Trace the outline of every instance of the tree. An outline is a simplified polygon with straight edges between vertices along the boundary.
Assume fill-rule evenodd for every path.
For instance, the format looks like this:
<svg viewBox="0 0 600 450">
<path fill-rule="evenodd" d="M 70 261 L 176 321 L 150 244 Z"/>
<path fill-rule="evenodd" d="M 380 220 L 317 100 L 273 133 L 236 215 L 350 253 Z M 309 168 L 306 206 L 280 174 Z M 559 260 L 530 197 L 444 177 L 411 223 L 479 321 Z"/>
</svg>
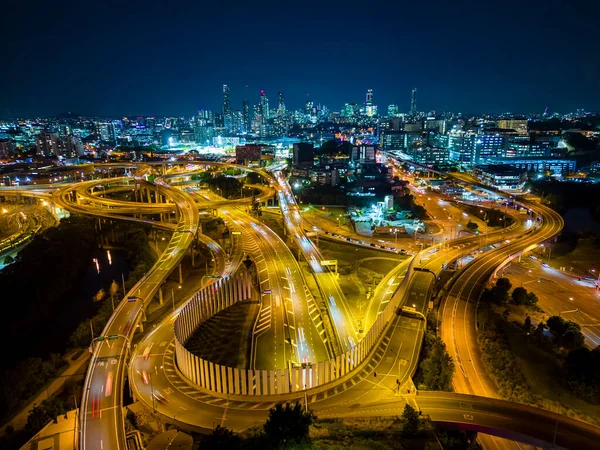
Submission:
<svg viewBox="0 0 600 450">
<path fill-rule="evenodd" d="M 4 258 L 4 265 L 8 265 L 13 263 L 15 260 L 13 256 L 11 255 L 9 255 Z"/>
<path fill-rule="evenodd" d="M 581 331 L 581 327 L 576 322 L 568 321 L 567 328 L 561 339 L 561 344 L 565 347 L 569 349 L 574 349 L 579 348 L 583 346 L 585 340 L 584 336 Z"/>
<path fill-rule="evenodd" d="M 538 298 L 536 294 L 532 292 L 529 292 L 526 294 L 525 305 L 532 306 L 538 303 Z"/>
<path fill-rule="evenodd" d="M 293 404 L 288 403 L 282 404 L 278 404 L 269 410 L 269 417 L 264 426 L 264 430 L 269 440 L 278 449 L 288 443 L 303 443 L 309 441 L 309 427 L 316 418 L 311 411 L 305 412 L 302 405 L 297 401 Z"/>
<path fill-rule="evenodd" d="M 569 349 L 575 349 L 584 345 L 584 337 L 581 331 L 580 325 L 574 322 L 566 320 L 559 316 L 552 316 L 547 321 L 548 328 L 553 334 L 558 345 L 562 346 Z"/>
<path fill-rule="evenodd" d="M 547 327 L 550 332 L 552 332 L 555 336 L 559 337 L 563 335 L 567 328 L 566 321 L 560 316 L 551 316 L 546 322 Z"/>
<path fill-rule="evenodd" d="M 203 440 L 203 447 L 212 449 L 227 450 L 237 450 L 241 448 L 241 440 L 239 436 L 227 428 L 219 425 Z"/>
<path fill-rule="evenodd" d="M 467 449 L 472 450 L 477 450 L 482 448 L 477 442 L 477 432 L 454 429 L 444 429 L 440 434 L 436 433 L 444 450 L 463 450 Z"/>
<path fill-rule="evenodd" d="M 405 430 L 414 431 L 418 431 L 420 423 L 419 413 L 411 405 L 407 403 L 404 408 L 402 415 L 403 419 L 405 419 L 405 423 L 404 428 Z"/>
<path fill-rule="evenodd" d="M 34 405 L 32 410 L 29 411 L 25 428 L 29 433 L 34 434 L 40 430 L 51 420 L 42 406 L 38 405 Z"/>
<path fill-rule="evenodd" d="M 496 282 L 496 286 L 500 288 L 504 289 L 508 292 L 511 289 L 512 285 L 509 279 L 508 278 L 500 277 Z"/>
<path fill-rule="evenodd" d="M 512 301 L 517 305 L 521 305 L 525 304 L 527 296 L 527 290 L 522 287 L 518 287 L 513 290 L 513 291 L 511 295 Z"/>
<path fill-rule="evenodd" d="M 524 329 L 528 331 L 531 329 L 531 318 L 528 316 L 527 315 L 524 321 Z"/>
<path fill-rule="evenodd" d="M 485 289 L 481 297 L 482 302 L 491 302 L 499 304 L 506 304 L 509 299 L 508 291 L 501 287 L 495 286 L 490 289 Z"/>
<path fill-rule="evenodd" d="M 422 383 L 430 390 L 441 390 L 446 391 L 450 390 L 453 375 L 455 367 L 451 356 L 447 353 L 445 344 L 439 337 L 431 336 L 426 343 L 426 356 L 420 364 L 421 378 Z"/>
</svg>

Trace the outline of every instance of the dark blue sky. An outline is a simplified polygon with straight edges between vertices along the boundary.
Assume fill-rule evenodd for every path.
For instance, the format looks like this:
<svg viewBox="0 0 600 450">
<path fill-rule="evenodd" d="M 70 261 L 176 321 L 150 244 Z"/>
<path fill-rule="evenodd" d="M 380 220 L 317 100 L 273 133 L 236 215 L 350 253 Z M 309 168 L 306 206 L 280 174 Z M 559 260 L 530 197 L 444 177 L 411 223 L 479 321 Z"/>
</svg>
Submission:
<svg viewBox="0 0 600 450">
<path fill-rule="evenodd" d="M 409 1 L 275 1 L 271 2 L 205 1 L 76 1 L 4 0 L 0 15 L 1 71 L 0 116 L 13 115 L 50 115 L 65 111 L 103 115 L 193 115 L 198 108 L 220 109 L 222 84 L 231 86 L 233 107 L 240 110 L 243 97 L 255 104 L 262 88 L 275 105 L 278 90 L 284 90 L 288 109 L 302 106 L 308 97 L 337 111 L 344 102 L 364 102 L 366 89 L 373 88 L 376 103 L 386 111 L 388 103 L 397 103 L 402 111 L 409 109 L 411 87 L 419 88 L 419 110 L 476 112 L 533 111 L 566 111 L 578 108 L 600 111 L 600 65 L 597 22 L 600 12 L 598 0 Z"/>
</svg>

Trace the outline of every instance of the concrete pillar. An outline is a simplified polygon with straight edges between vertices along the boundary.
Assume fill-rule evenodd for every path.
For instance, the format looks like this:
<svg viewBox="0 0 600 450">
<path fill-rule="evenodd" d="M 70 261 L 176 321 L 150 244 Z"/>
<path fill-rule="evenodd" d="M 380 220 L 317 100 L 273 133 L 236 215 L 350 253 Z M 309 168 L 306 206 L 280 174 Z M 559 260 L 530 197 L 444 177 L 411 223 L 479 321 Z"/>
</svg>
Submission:
<svg viewBox="0 0 600 450">
<path fill-rule="evenodd" d="M 179 267 L 179 283 L 181 284 L 183 283 L 182 272 L 182 267 L 181 262 L 178 267 Z"/>
<path fill-rule="evenodd" d="M 149 203 L 151 203 L 151 193 L 150 189 L 146 189 L 147 197 L 148 204 Z"/>
<path fill-rule="evenodd" d="M 163 303 L 163 289 L 161 286 L 159 289 L 159 303 L 162 307 Z"/>
<path fill-rule="evenodd" d="M 143 333 L 144 329 L 142 320 L 141 322 L 140 320 L 138 331 L 141 333 Z"/>
</svg>

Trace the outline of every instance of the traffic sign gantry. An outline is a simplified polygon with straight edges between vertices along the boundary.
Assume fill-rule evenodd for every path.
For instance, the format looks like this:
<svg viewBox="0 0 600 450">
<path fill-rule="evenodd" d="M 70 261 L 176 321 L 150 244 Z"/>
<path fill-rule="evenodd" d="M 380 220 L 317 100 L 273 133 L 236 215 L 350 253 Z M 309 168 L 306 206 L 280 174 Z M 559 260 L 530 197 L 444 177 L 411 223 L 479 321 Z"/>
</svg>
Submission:
<svg viewBox="0 0 600 450">
<path fill-rule="evenodd" d="M 216 278 L 214 279 L 222 278 L 222 276 L 218 275 L 204 275 L 208 278 Z"/>
</svg>

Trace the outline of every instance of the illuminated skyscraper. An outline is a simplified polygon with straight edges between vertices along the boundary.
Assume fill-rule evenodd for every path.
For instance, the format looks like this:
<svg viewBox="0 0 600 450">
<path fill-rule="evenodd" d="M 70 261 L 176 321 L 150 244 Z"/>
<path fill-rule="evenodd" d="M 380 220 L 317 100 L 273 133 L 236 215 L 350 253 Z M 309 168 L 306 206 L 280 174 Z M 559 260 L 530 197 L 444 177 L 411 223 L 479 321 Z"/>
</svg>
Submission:
<svg viewBox="0 0 600 450">
<path fill-rule="evenodd" d="M 394 116 L 398 113 L 398 106 L 393 104 L 388 105 L 388 109 L 387 113 L 389 117 Z"/>
<path fill-rule="evenodd" d="M 413 88 L 411 96 L 411 100 L 410 113 L 411 115 L 415 115 L 417 112 L 417 88 Z"/>
<path fill-rule="evenodd" d="M 247 100 L 243 100 L 242 111 L 242 118 L 243 122 L 244 132 L 248 133 L 251 132 L 251 117 L 249 109 L 249 101 Z"/>
<path fill-rule="evenodd" d="M 368 89 L 366 96 L 366 107 L 365 111 L 367 116 L 372 117 L 377 115 L 377 108 L 373 103 L 373 91 L 372 89 Z"/>
<path fill-rule="evenodd" d="M 262 114 L 263 121 L 267 121 L 270 118 L 269 103 L 268 97 L 266 95 L 264 90 L 261 90 L 260 93 L 261 94 L 260 99 L 261 114 Z"/>
<path fill-rule="evenodd" d="M 280 115 L 281 116 L 286 110 L 284 99 L 284 93 L 281 91 L 279 91 L 278 94 L 278 115 Z"/>
<path fill-rule="evenodd" d="M 231 113 L 232 113 L 231 107 L 230 96 L 230 90 L 227 85 L 223 85 L 223 105 L 222 109 L 224 124 L 224 128 L 231 132 L 232 126 L 232 117 Z"/>
</svg>

